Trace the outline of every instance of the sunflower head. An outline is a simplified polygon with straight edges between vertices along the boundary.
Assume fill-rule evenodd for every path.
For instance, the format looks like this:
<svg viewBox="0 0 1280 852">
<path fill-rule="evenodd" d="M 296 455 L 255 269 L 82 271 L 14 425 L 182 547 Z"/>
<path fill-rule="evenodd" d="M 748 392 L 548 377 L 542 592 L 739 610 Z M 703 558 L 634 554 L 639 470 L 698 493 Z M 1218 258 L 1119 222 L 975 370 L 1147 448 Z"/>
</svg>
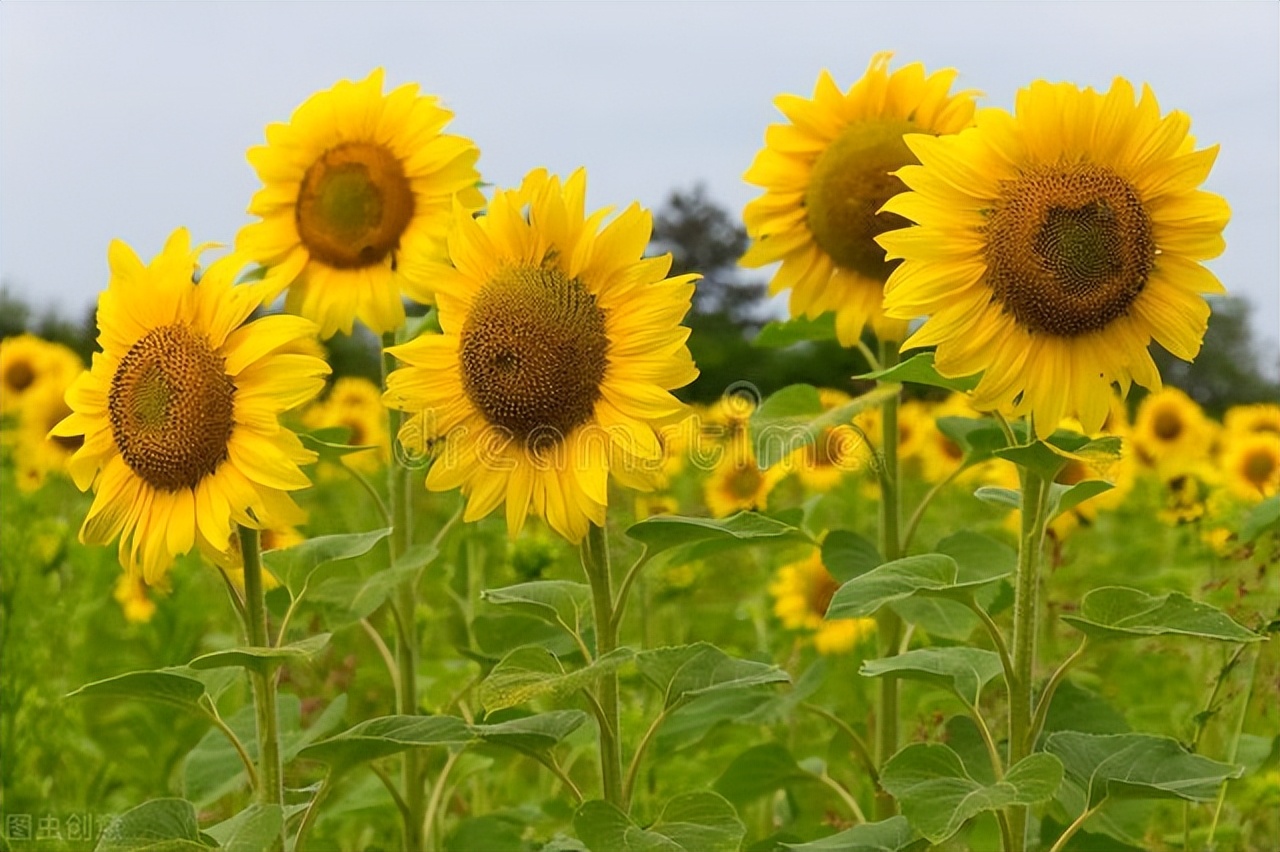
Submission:
<svg viewBox="0 0 1280 852">
<path fill-rule="evenodd" d="M 425 260 L 416 272 L 436 290 L 441 330 L 390 350 L 406 366 L 389 376 L 385 404 L 410 413 L 398 440 L 418 451 L 431 446 L 437 455 L 426 482 L 433 491 L 460 487 L 469 497 L 464 519 L 477 520 L 505 501 L 509 531 L 515 535 L 531 509 L 569 540 L 580 541 L 591 523 L 603 525 L 610 473 L 623 484 L 648 490 L 661 476 L 664 455 L 656 430 L 684 411 L 670 392 L 698 375 L 685 345 L 689 330 L 678 325 L 689 307 L 695 275 L 667 278 L 671 257 L 643 258 L 652 228 L 649 214 L 633 204 L 605 226 L 607 211 L 585 214 L 586 176 L 580 169 L 564 181 L 537 169 L 515 190 L 499 191 L 482 217 L 458 216 L 448 239 L 448 263 Z"/>
<path fill-rule="evenodd" d="M 309 352 L 315 325 L 295 316 L 269 316 L 247 322 L 264 297 L 261 287 L 232 284 L 248 259 L 236 253 L 210 264 L 194 283 L 201 247 L 193 249 L 186 230 L 176 230 L 155 260 L 145 266 L 125 244 L 114 241 L 109 252 L 111 280 L 98 305 L 99 344 L 102 350 L 65 394 L 71 413 L 51 430 L 53 438 L 83 440 L 67 467 L 80 489 L 97 492 L 80 534 L 83 542 L 100 545 L 119 537 L 120 560 L 130 574 L 141 573 L 148 583 L 158 582 L 176 556 L 197 545 L 210 554 L 226 554 L 234 522 L 256 528 L 299 512 L 287 493 L 311 484 L 299 466 L 316 458 L 277 420 L 280 413 L 310 400 L 322 387 L 329 366 Z"/>
<path fill-rule="evenodd" d="M 23 334 L 0 339 L 0 415 L 20 411 L 27 396 L 51 385 L 58 385 L 65 388 L 83 368 L 80 358 L 68 347 L 28 334 Z"/>
<path fill-rule="evenodd" d="M 1200 262 L 1219 255 L 1229 210 L 1222 198 L 1199 189 L 1216 157 L 1217 147 L 1195 150 L 1186 115 L 1176 112 L 1161 116 L 1153 94 L 1145 87 L 1139 99 L 1128 82 L 1118 78 L 1107 93 L 1039 81 L 1018 93 L 1015 115 L 994 108 L 979 112 L 975 127 L 950 137 L 908 136 L 907 143 L 921 163 L 897 171 L 909 189 L 884 206 L 919 225 L 879 236 L 890 258 L 903 260 L 886 284 L 885 311 L 899 318 L 929 315 L 906 346 L 937 346 L 935 365 L 946 376 L 983 374 L 973 396 L 979 409 L 1034 416 L 1037 435 L 1046 438 L 1065 416 L 1078 417 L 1087 432 L 1095 433 L 1107 418 L 1114 384 L 1125 393 L 1133 382 L 1158 390 L 1161 379 L 1147 348 L 1152 339 L 1178 357 L 1190 360 L 1198 352 L 1210 309 L 1201 294 L 1222 292 L 1221 284 Z"/>
<path fill-rule="evenodd" d="M 803 631 L 811 635 L 815 648 L 823 655 L 847 653 L 864 637 L 874 633 L 875 621 L 869 618 L 825 620 L 826 611 L 839 585 L 822 562 L 820 554 L 816 552 L 806 559 L 783 566 L 777 572 L 768 590 L 774 599 L 774 613 L 787 629 Z"/>
<path fill-rule="evenodd" d="M 759 467 L 751 442 L 744 436 L 729 441 L 722 449 L 721 457 L 705 481 L 703 487 L 704 499 L 713 517 L 725 517 L 740 511 L 762 510 L 766 508 L 769 494 L 788 472 L 788 465 L 778 464 L 764 470 Z"/>
<path fill-rule="evenodd" d="M 248 211 L 262 220 L 245 227 L 237 237 L 237 247 L 261 264 L 278 269 L 270 296 L 288 286 L 287 309 L 317 321 L 325 338 L 340 330 L 350 333 L 356 318 L 378 334 L 394 330 L 404 322 L 402 294 L 424 301 L 431 299 L 430 282 L 406 272 L 413 260 L 438 255 L 457 203 L 465 216 L 482 205 L 475 165 L 479 152 L 469 140 L 440 132 L 453 116 L 432 96 L 419 95 L 417 85 L 404 85 L 384 95 L 381 68 L 361 82 L 343 81 L 303 102 L 287 123 L 268 126 L 266 145 L 252 148 L 247 155 L 263 183 Z"/>
<path fill-rule="evenodd" d="M 1146 465 L 1153 466 L 1168 460 L 1184 463 L 1205 459 L 1209 454 L 1213 440 L 1213 424 L 1194 401 L 1182 391 L 1171 387 L 1165 387 L 1143 399 L 1137 411 L 1132 432 L 1132 438 L 1137 458 Z"/>
<path fill-rule="evenodd" d="M 879 336 L 901 340 L 906 323 L 885 318 L 881 309 L 883 284 L 896 264 L 874 240 L 879 234 L 908 224 L 899 214 L 882 212 L 883 204 L 904 188 L 893 172 L 917 160 L 903 139 L 908 133 L 951 134 L 971 124 L 974 108 L 973 92 L 949 92 L 957 73 L 948 69 L 929 75 L 918 62 L 889 72 L 890 52 L 875 55 L 864 77 L 843 93 L 827 71 L 820 75 L 811 100 L 784 94 L 774 102 L 789 122 L 768 127 L 766 142 L 744 179 L 766 190 L 764 195 L 748 204 L 743 218 L 753 244 L 741 262 L 752 267 L 782 262 L 771 283 L 774 292 L 792 289 L 791 313 L 813 317 L 834 310 L 840 342 L 854 346 L 866 324 L 871 323 Z"/>
<path fill-rule="evenodd" d="M 1260 431 L 1251 433 L 1229 434 L 1228 442 L 1222 454 L 1222 467 L 1227 486 L 1240 499 L 1252 503 L 1280 492 L 1280 435 Z"/>
</svg>

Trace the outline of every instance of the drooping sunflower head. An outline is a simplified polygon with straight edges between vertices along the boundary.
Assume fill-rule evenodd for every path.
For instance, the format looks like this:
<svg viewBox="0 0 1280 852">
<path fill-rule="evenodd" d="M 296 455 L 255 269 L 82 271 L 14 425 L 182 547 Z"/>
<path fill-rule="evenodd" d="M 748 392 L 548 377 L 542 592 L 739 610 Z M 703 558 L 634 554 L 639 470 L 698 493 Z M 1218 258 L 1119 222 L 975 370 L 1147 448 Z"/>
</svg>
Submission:
<svg viewBox="0 0 1280 852">
<path fill-rule="evenodd" d="M 896 262 L 887 261 L 883 249 L 873 241 L 878 234 L 907 224 L 898 214 L 880 212 L 883 204 L 904 188 L 893 172 L 916 159 L 903 140 L 907 133 L 955 133 L 971 123 L 975 108 L 973 92 L 949 92 L 957 73 L 951 69 L 928 74 L 919 62 L 889 72 L 890 52 L 875 55 L 865 75 L 843 93 L 827 71 L 821 73 L 811 99 L 782 94 L 774 103 L 789 121 L 768 127 L 765 145 L 744 177 L 747 182 L 764 188 L 765 194 L 747 205 L 743 219 L 753 244 L 741 262 L 750 268 L 782 261 L 770 285 L 774 293 L 791 289 L 791 314 L 813 317 L 835 310 L 838 335 L 843 345 L 855 345 L 868 322 L 881 337 L 902 340 L 906 323 L 885 318 L 881 309 L 883 285 Z"/>
<path fill-rule="evenodd" d="M 418 272 L 436 291 L 442 335 L 429 334 L 389 351 L 407 366 L 389 376 L 386 404 L 410 413 L 399 439 L 409 451 L 437 450 L 426 485 L 434 491 L 461 487 L 469 498 L 464 518 L 476 520 L 506 501 L 508 529 L 514 536 L 531 509 L 568 540 L 579 541 L 592 523 L 603 525 L 610 472 L 626 486 L 650 489 L 660 474 L 664 455 L 655 430 L 684 410 L 670 392 L 698 375 L 685 344 L 689 331 L 679 324 L 689 307 L 695 274 L 667 278 L 671 257 L 643 258 L 651 231 L 651 217 L 635 204 L 602 227 L 609 210 L 585 215 L 586 174 L 581 169 L 564 181 L 537 169 L 515 190 L 499 191 L 481 217 L 458 216 L 448 239 L 449 263 L 426 261 Z"/>
<path fill-rule="evenodd" d="M 306 350 L 315 325 L 297 316 L 269 316 L 246 322 L 262 302 L 264 289 L 232 284 L 248 259 L 234 254 L 208 265 L 196 284 L 193 279 L 202 247 L 192 248 L 186 230 L 177 230 L 153 262 L 145 266 L 131 249 L 117 240 L 110 247 L 111 280 L 98 306 L 99 346 L 90 371 L 81 374 L 65 395 L 72 413 L 51 431 L 55 438 L 84 440 L 67 465 L 80 489 L 97 491 L 80 534 L 83 542 L 102 545 L 118 537 L 121 562 L 131 574 L 140 573 L 150 585 L 162 577 L 176 556 L 198 545 L 208 553 L 225 553 L 235 522 L 257 528 L 299 511 L 287 493 L 311 484 L 298 465 L 316 458 L 277 420 L 280 413 L 308 401 L 322 388 L 329 366 Z"/>
<path fill-rule="evenodd" d="M 280 269 L 276 289 L 289 286 L 287 309 L 316 321 L 326 339 L 338 330 L 350 333 L 356 318 L 380 335 L 404 323 L 402 292 L 424 301 L 430 298 L 429 281 L 407 281 L 409 261 L 439 254 L 457 201 L 465 214 L 482 206 L 475 165 L 479 152 L 468 139 L 440 132 L 453 116 L 432 96 L 419 95 L 417 85 L 404 85 L 384 95 L 381 68 L 361 82 L 343 81 L 303 102 L 287 123 L 268 126 L 266 145 L 253 148 L 247 154 L 264 185 L 250 203 L 249 213 L 262 219 L 241 230 L 236 246 L 259 263 Z"/>
<path fill-rule="evenodd" d="M 1118 78 L 1106 94 L 1068 84 L 1036 83 L 1018 93 L 1015 115 L 994 108 L 979 112 L 975 127 L 950 137 L 912 135 L 906 141 L 921 162 L 896 173 L 911 190 L 890 200 L 884 208 L 919 224 L 878 237 L 890 257 L 903 260 L 886 285 L 885 312 L 900 318 L 929 315 L 906 346 L 936 346 L 935 366 L 946 376 L 983 374 L 973 396 L 978 408 L 1034 415 L 1038 436 L 1047 437 L 1065 416 L 1077 416 L 1088 433 L 1096 432 L 1106 419 L 1113 384 L 1126 393 L 1132 382 L 1157 390 L 1161 380 L 1147 347 L 1153 339 L 1176 356 L 1190 360 L 1198 352 L 1210 309 L 1201 294 L 1221 292 L 1221 284 L 1200 262 L 1220 255 L 1229 210 L 1223 198 L 1199 189 L 1216 158 L 1217 147 L 1195 150 L 1187 116 L 1179 111 L 1162 116 L 1149 87 L 1137 99 L 1130 83 Z"/>
<path fill-rule="evenodd" d="M 874 632 L 875 620 L 866 618 L 826 620 L 825 614 L 839 584 L 823 563 L 817 551 L 806 559 L 785 565 L 778 570 L 769 588 L 770 593 L 774 600 L 774 613 L 786 628 L 810 633 L 816 649 L 823 655 L 840 654 L 852 650 L 860 640 Z"/>
</svg>

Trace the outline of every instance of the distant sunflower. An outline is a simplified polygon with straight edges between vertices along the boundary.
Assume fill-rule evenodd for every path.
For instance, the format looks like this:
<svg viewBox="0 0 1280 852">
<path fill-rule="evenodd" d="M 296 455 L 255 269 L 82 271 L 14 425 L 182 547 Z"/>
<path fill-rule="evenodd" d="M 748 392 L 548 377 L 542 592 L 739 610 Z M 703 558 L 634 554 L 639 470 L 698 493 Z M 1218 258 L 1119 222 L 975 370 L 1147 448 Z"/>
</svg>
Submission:
<svg viewBox="0 0 1280 852">
<path fill-rule="evenodd" d="M 1179 358 L 1192 359 L 1200 348 L 1210 309 L 1201 294 L 1222 292 L 1218 279 L 1199 262 L 1220 255 L 1229 209 L 1223 198 L 1199 189 L 1216 158 L 1217 146 L 1195 151 L 1186 114 L 1174 112 L 1162 117 L 1149 87 L 1136 102 L 1132 85 L 1117 77 L 1108 93 L 1040 81 L 1017 93 L 1016 116 L 999 109 L 981 110 L 975 127 L 949 137 L 909 136 L 907 142 L 922 163 L 896 172 L 911 191 L 891 199 L 884 208 L 919 224 L 878 237 L 888 256 L 904 260 L 886 283 L 885 311 L 894 317 L 930 316 L 904 347 L 936 346 L 935 366 L 946 376 L 983 375 L 973 394 L 977 408 L 1034 415 L 1038 437 L 1047 437 L 1065 416 L 1076 416 L 1091 434 L 1106 420 L 1113 383 L 1126 393 L 1132 382 L 1157 390 L 1161 379 L 1147 347 L 1152 339 Z"/>
<path fill-rule="evenodd" d="M 348 430 L 346 443 L 352 446 L 370 446 L 369 450 L 351 453 L 342 457 L 342 463 L 365 472 L 376 470 L 390 460 L 390 444 L 385 413 L 381 400 L 381 390 L 369 380 L 358 377 L 342 377 L 336 381 L 325 399 L 312 404 L 303 412 L 303 423 L 310 429 L 341 427 Z"/>
<path fill-rule="evenodd" d="M 26 394 L 20 414 L 16 445 L 16 463 L 20 473 L 19 486 L 23 491 L 30 491 L 40 487 L 49 473 L 64 473 L 69 459 L 83 444 L 83 438 L 50 436 L 49 432 L 72 412 L 64 398 L 72 377 L 69 373 L 64 380 L 48 376 Z"/>
<path fill-rule="evenodd" d="M 69 384 L 83 368 L 80 358 L 71 350 L 63 345 L 51 342 L 30 334 L 22 334 L 0 339 L 0 414 L 12 413 L 20 408 L 27 394 L 50 380 L 65 385 Z"/>
<path fill-rule="evenodd" d="M 813 492 L 826 492 L 834 488 L 851 472 L 863 470 L 871 459 L 871 450 L 862 433 L 848 423 L 822 429 L 812 442 L 793 454 L 790 463 L 803 484 Z M 819 390 L 819 396 L 823 409 L 828 411 L 851 402 L 851 397 L 840 391 L 824 388 Z"/>
<path fill-rule="evenodd" d="M 767 508 L 768 495 L 787 472 L 787 465 L 777 464 L 766 470 L 760 468 L 750 441 L 745 437 L 738 437 L 724 446 L 720 460 L 703 483 L 704 500 L 713 517 L 726 517 L 740 511 L 762 510 Z"/>
<path fill-rule="evenodd" d="M 1226 411 L 1224 418 L 1224 426 L 1229 433 L 1269 433 L 1280 436 L 1280 405 L 1260 403 L 1247 405 L 1233 406 Z"/>
<path fill-rule="evenodd" d="M 1213 438 L 1213 426 L 1198 405 L 1182 391 L 1172 387 L 1166 387 L 1147 396 L 1139 406 L 1132 429 L 1131 438 L 1138 460 L 1153 467 L 1169 459 L 1182 464 L 1208 458 Z"/>
<path fill-rule="evenodd" d="M 278 420 L 279 413 L 310 400 L 322 387 L 329 365 L 303 351 L 315 328 L 311 322 L 294 316 L 268 316 L 245 324 L 252 312 L 261 305 L 263 290 L 232 284 L 247 259 L 236 254 L 215 262 L 193 283 L 201 248 L 192 249 L 187 231 L 180 229 L 170 237 L 161 253 L 146 266 L 126 244 L 115 240 L 109 250 L 111 280 L 98 302 L 99 354 L 66 393 L 72 413 L 51 431 L 56 438 L 84 437 L 84 444 L 68 462 L 69 472 L 81 491 L 94 487 L 96 495 L 79 535 L 86 544 L 105 544 L 118 537 L 121 565 L 155 585 L 176 557 L 198 544 L 206 552 L 226 552 L 234 522 L 253 527 L 269 526 L 275 517 L 298 512 L 287 492 L 311 484 L 299 466 L 316 458 Z"/>
<path fill-rule="evenodd" d="M 811 100 L 794 95 L 780 95 L 774 103 L 789 121 L 768 127 L 764 146 L 743 178 L 766 192 L 746 206 L 743 221 L 753 244 L 740 263 L 753 268 L 782 261 L 770 284 L 773 294 L 791 288 L 791 315 L 813 317 L 834 310 L 839 340 L 845 346 L 855 345 L 867 323 L 883 338 L 902 340 L 907 323 L 885 318 L 881 309 L 884 283 L 894 266 L 874 240 L 878 234 L 908 224 L 899 215 L 880 213 L 884 202 L 905 188 L 892 172 L 917 160 L 904 142 L 905 133 L 948 134 L 971 125 L 975 107 L 973 92 L 949 93 L 958 72 L 949 69 L 928 75 L 919 62 L 889 72 L 890 52 L 875 54 L 865 75 L 844 93 L 826 70 L 820 74 Z"/>
<path fill-rule="evenodd" d="M 398 439 L 412 451 L 436 451 L 426 483 L 430 490 L 461 488 L 468 497 L 465 520 L 480 519 L 505 501 L 508 530 L 515 536 L 531 509 L 566 539 L 579 542 L 591 524 L 604 525 L 610 472 L 628 487 L 651 488 L 661 471 L 663 453 L 655 429 L 685 408 L 669 391 L 689 383 L 698 375 L 685 344 L 689 331 L 679 324 L 689 308 L 696 274 L 666 278 L 672 257 L 643 258 L 652 230 L 650 215 L 634 203 L 600 230 L 608 210 L 585 216 L 586 174 L 579 169 L 565 181 L 535 169 L 517 190 L 499 191 L 483 217 L 458 217 L 448 242 L 451 265 L 432 263 L 422 271 L 436 290 L 442 334 L 428 334 L 388 351 L 407 366 L 390 374 L 385 403 L 410 414 Z"/>
<path fill-rule="evenodd" d="M 787 629 L 811 632 L 814 645 L 820 654 L 826 655 L 846 653 L 854 648 L 861 639 L 875 632 L 875 620 L 870 618 L 826 620 L 825 615 L 839 584 L 822 562 L 820 554 L 815 551 L 809 558 L 783 566 L 778 570 L 768 590 L 774 599 L 774 613 Z"/>
<path fill-rule="evenodd" d="M 248 212 L 262 219 L 240 230 L 236 246 L 259 263 L 278 268 L 278 287 L 289 286 L 286 309 L 316 321 L 324 339 L 339 331 L 350 333 L 357 318 L 377 334 L 397 329 L 405 321 L 402 292 L 422 302 L 431 299 L 431 283 L 406 271 L 413 261 L 440 253 L 456 199 L 464 214 L 483 206 L 475 165 L 479 152 L 469 139 L 440 132 L 453 116 L 432 96 L 420 96 L 414 83 L 383 94 L 383 70 L 377 69 L 361 82 L 344 81 L 302 103 L 287 123 L 267 127 L 267 144 L 250 149 L 247 156 L 265 186 L 253 198 Z"/>
<path fill-rule="evenodd" d="M 1262 431 L 1232 435 L 1222 454 L 1222 469 L 1227 486 L 1237 496 L 1247 501 L 1256 501 L 1273 495 L 1280 491 L 1280 435 Z"/>
</svg>

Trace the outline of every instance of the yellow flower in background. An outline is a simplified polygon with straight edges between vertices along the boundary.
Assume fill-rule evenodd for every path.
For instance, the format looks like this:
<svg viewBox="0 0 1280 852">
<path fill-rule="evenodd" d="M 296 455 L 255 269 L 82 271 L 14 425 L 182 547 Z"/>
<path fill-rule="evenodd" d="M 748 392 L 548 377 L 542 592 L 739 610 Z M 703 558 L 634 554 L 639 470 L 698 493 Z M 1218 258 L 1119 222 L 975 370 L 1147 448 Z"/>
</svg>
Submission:
<svg viewBox="0 0 1280 852">
<path fill-rule="evenodd" d="M 731 441 L 747 435 L 749 431 L 750 420 L 759 402 L 754 395 L 742 393 L 725 393 L 707 408 L 703 423 L 703 430 L 709 438 L 718 441 Z"/>
<path fill-rule="evenodd" d="M 1246 405 L 1234 406 L 1226 411 L 1223 423 L 1226 430 L 1233 433 L 1268 433 L 1280 435 L 1280 405 L 1263 403 Z"/>
<path fill-rule="evenodd" d="M 156 610 L 156 605 L 149 591 L 150 587 L 143 581 L 142 577 L 136 574 L 123 573 L 119 576 L 112 596 L 120 606 L 126 621 L 136 624 L 146 623 L 150 621 Z M 157 591 L 167 593 L 168 589 L 164 584 L 158 584 Z"/>
<path fill-rule="evenodd" d="M 245 323 L 264 298 L 262 288 L 232 285 L 247 259 L 237 254 L 214 262 L 193 282 L 201 247 L 192 249 L 188 232 L 179 228 L 148 266 L 120 240 L 110 244 L 111 280 L 98 301 L 99 352 L 66 394 L 73 413 L 52 430 L 55 437 L 85 438 L 67 466 L 78 488 L 97 492 L 79 535 L 86 544 L 104 544 L 119 537 L 119 559 L 127 571 L 154 585 L 178 556 L 197 545 L 209 553 L 225 552 L 235 523 L 257 528 L 299 513 L 288 492 L 311 485 L 299 466 L 315 459 L 292 432 L 279 426 L 279 414 L 307 401 L 320 391 L 329 365 L 304 351 L 316 328 L 310 321 L 294 316 L 269 316 Z"/>
<path fill-rule="evenodd" d="M 1162 505 L 1157 514 L 1163 522 L 1173 525 L 1197 522 L 1210 513 L 1213 507 L 1215 495 L 1221 491 L 1222 477 L 1206 460 L 1188 461 L 1173 459 L 1161 465 L 1157 472 L 1160 480 Z"/>
<path fill-rule="evenodd" d="M 1137 411 L 1130 436 L 1138 459 L 1149 466 L 1157 465 L 1169 458 L 1183 464 L 1207 458 L 1213 442 L 1213 426 L 1198 405 L 1182 391 L 1171 387 L 1165 387 L 1143 399 Z"/>
<path fill-rule="evenodd" d="M 777 464 L 766 470 L 760 470 L 751 441 L 745 436 L 739 436 L 724 446 L 719 460 L 712 471 L 703 480 L 704 501 L 713 517 L 726 517 L 740 511 L 762 510 L 767 508 L 768 495 L 788 472 L 786 464 Z"/>
<path fill-rule="evenodd" d="M 343 463 L 363 471 L 373 471 L 386 464 L 390 458 L 390 443 L 385 412 L 381 399 L 382 391 L 367 379 L 356 377 L 343 377 L 336 381 L 325 399 L 308 407 L 303 415 L 303 423 L 310 429 L 341 427 L 348 430 L 347 443 L 352 446 L 371 446 L 369 450 L 349 454 L 342 457 Z"/>
<path fill-rule="evenodd" d="M 758 267 L 782 261 L 770 284 L 772 294 L 791 289 L 790 314 L 812 317 L 834 310 L 839 341 L 845 346 L 856 345 L 867 323 L 883 338 L 902 340 L 907 323 L 885 318 L 881 309 L 884 283 L 893 267 L 873 238 L 883 232 L 908 224 L 899 215 L 880 213 L 883 204 L 905 188 L 892 173 L 903 165 L 918 162 L 902 138 L 913 133 L 948 134 L 971 125 L 975 107 L 973 92 L 949 93 L 958 72 L 949 69 L 928 75 L 918 62 L 889 72 L 890 52 L 875 54 L 865 75 L 843 93 L 826 70 L 820 74 L 812 99 L 782 94 L 773 102 L 789 121 L 768 127 L 764 146 L 743 178 L 766 192 L 746 206 L 743 221 L 753 244 L 741 261 L 743 266 Z"/>
<path fill-rule="evenodd" d="M 826 611 L 839 585 L 822 562 L 820 553 L 815 551 L 809 558 L 780 567 L 769 587 L 770 594 L 774 599 L 774 613 L 787 629 L 811 632 L 814 645 L 819 654 L 829 655 L 846 653 L 854 648 L 860 640 L 875 633 L 875 620 L 870 618 L 825 620 Z"/>
<path fill-rule="evenodd" d="M 470 140 L 440 132 L 453 116 L 432 96 L 419 95 L 417 84 L 405 85 L 383 95 L 383 71 L 379 68 L 361 82 L 344 81 L 302 103 L 288 122 L 267 127 L 267 144 L 250 149 L 247 156 L 264 185 L 252 199 L 248 212 L 262 219 L 243 228 L 237 238 L 237 247 L 259 263 L 276 269 L 277 290 L 288 285 L 287 310 L 315 320 L 324 339 L 339 331 L 350 333 L 357 318 L 378 335 L 396 329 L 405 321 L 402 292 L 422 302 L 430 299 L 431 283 L 409 271 L 416 261 L 439 255 L 457 202 L 464 216 L 484 205 L 475 164 L 479 152 Z"/>
<path fill-rule="evenodd" d="M 85 368 L 79 357 L 70 349 L 60 344 L 50 342 L 31 334 L 23 334 L 0 339 L 0 414 L 8 414 L 19 410 L 27 394 L 49 381 L 61 384 L 64 388 Z"/>
<path fill-rule="evenodd" d="M 585 215 L 586 174 L 579 169 L 565 181 L 535 169 L 517 190 L 499 191 L 483 217 L 459 217 L 448 241 L 451 266 L 437 263 L 421 272 L 436 290 L 442 334 L 429 334 L 388 351 L 407 366 L 390 374 L 385 403 L 410 414 L 398 439 L 413 452 L 436 451 L 426 487 L 437 491 L 461 488 L 468 499 L 464 520 L 477 520 L 505 502 L 508 531 L 515 536 L 531 510 L 569 541 L 579 542 L 592 523 L 603 526 L 611 472 L 625 486 L 650 489 L 661 474 L 663 454 L 655 429 L 685 411 L 669 390 L 689 384 L 698 375 L 685 344 L 689 331 L 679 324 L 689 308 L 696 274 L 667 278 L 672 257 L 643 258 L 652 231 L 651 216 L 635 203 L 604 225 L 607 210 Z"/>
<path fill-rule="evenodd" d="M 74 376 L 69 374 L 47 376 L 26 394 L 21 408 L 16 440 L 15 460 L 20 473 L 18 483 L 21 490 L 30 491 L 40 487 L 49 473 L 64 473 L 69 459 L 83 444 L 83 438 L 75 436 L 67 437 L 51 436 L 50 432 L 72 412 L 65 399 L 66 390 Z"/>
<path fill-rule="evenodd" d="M 848 423 L 822 429 L 813 442 L 792 454 L 788 462 L 806 488 L 816 492 L 826 492 L 837 486 L 846 475 L 865 469 L 871 459 L 871 449 L 862 433 Z M 853 401 L 849 395 L 835 389 L 819 388 L 819 399 L 823 409 L 829 411 Z"/>
<path fill-rule="evenodd" d="M 659 515 L 673 515 L 679 513 L 679 503 L 673 495 L 654 492 L 636 494 L 635 503 L 635 516 L 637 521 Z"/>
<path fill-rule="evenodd" d="M 1104 423 L 1114 383 L 1126 394 L 1132 382 L 1158 390 L 1161 378 L 1147 348 L 1153 339 L 1174 355 L 1190 361 L 1200 348 L 1210 309 L 1202 294 L 1223 292 L 1218 279 L 1200 263 L 1221 254 L 1229 209 L 1223 198 L 1200 189 L 1216 157 L 1217 147 L 1195 150 L 1187 115 L 1177 111 L 1162 117 L 1149 87 L 1137 101 L 1130 83 L 1118 78 L 1107 93 L 1039 81 L 1018 92 L 1015 116 L 994 108 L 979 112 L 975 127 L 950 137 L 909 136 L 908 144 L 921 162 L 896 173 L 912 191 L 893 198 L 884 208 L 919 224 L 879 237 L 889 257 L 903 260 L 885 286 L 885 311 L 896 318 L 929 317 L 903 348 L 936 346 L 935 365 L 946 376 L 983 375 L 972 396 L 979 409 L 1034 416 L 1038 437 L 1047 437 L 1066 415 L 1078 418 L 1090 434 Z"/>
<path fill-rule="evenodd" d="M 1228 433 L 1229 437 L 1221 455 L 1221 468 L 1226 484 L 1233 494 L 1245 501 L 1254 502 L 1273 495 L 1280 489 L 1280 435 L 1264 432 Z"/>
</svg>

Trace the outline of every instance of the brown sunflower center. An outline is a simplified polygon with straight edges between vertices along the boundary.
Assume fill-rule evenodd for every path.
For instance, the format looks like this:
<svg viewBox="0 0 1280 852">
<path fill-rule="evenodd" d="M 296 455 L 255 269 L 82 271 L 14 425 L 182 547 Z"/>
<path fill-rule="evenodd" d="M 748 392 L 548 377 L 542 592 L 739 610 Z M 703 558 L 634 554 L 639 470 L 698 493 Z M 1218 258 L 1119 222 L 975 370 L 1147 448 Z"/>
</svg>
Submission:
<svg viewBox="0 0 1280 852">
<path fill-rule="evenodd" d="M 1176 440 L 1182 433 L 1184 426 L 1183 419 L 1178 412 L 1170 409 L 1162 409 L 1157 411 L 1153 419 L 1152 426 L 1153 433 L 1162 441 L 1168 442 Z"/>
<path fill-rule="evenodd" d="M 831 601 L 839 587 L 837 582 L 823 566 L 821 575 L 812 577 L 812 582 L 807 589 L 806 602 L 810 612 L 820 616 L 825 616 Z"/>
<path fill-rule="evenodd" d="M 19 359 L 14 361 L 4 370 L 4 384 L 6 388 L 16 393 L 26 390 L 34 381 L 37 375 L 28 361 Z"/>
<path fill-rule="evenodd" d="M 313 257 L 333 267 L 344 269 L 354 269 L 378 264 L 399 246 L 400 238 L 414 214 L 414 196 L 400 161 L 381 145 L 351 141 L 328 149 L 307 170 L 302 181 L 295 210 L 296 224 L 300 238 Z"/>
<path fill-rule="evenodd" d="M 224 359 L 210 347 L 206 340 L 186 326 L 176 324 L 153 329 L 132 346 L 120 362 L 112 381 L 108 403 L 109 417 L 114 439 L 126 463 L 142 479 L 159 490 L 175 491 L 196 486 L 203 478 L 213 473 L 228 454 L 228 443 L 234 424 L 234 384 L 225 372 Z"/>
<path fill-rule="evenodd" d="M 890 173 L 905 165 L 918 162 L 903 140 L 903 133 L 919 132 L 911 122 L 893 119 L 855 121 L 815 161 L 804 200 L 808 227 L 818 245 L 836 264 L 873 280 L 885 281 L 898 262 L 886 263 L 883 249 L 873 241 L 880 233 L 909 226 L 910 222 L 895 214 L 877 212 L 885 202 L 905 189 L 901 181 Z"/>
<path fill-rule="evenodd" d="M 752 500 L 757 496 L 763 482 L 763 476 L 754 463 L 745 463 L 735 467 L 726 480 L 727 489 L 734 499 L 740 502 Z"/>
<path fill-rule="evenodd" d="M 1029 332 L 1071 337 L 1101 330 L 1126 313 L 1148 281 L 1156 254 L 1151 221 L 1133 186 L 1106 168 L 1089 164 L 1048 166 L 1028 172 L 1002 186 L 1000 198 L 988 221 L 987 259 L 988 283 L 1003 306 Z"/>
<path fill-rule="evenodd" d="M 1264 449 L 1260 449 L 1247 454 L 1243 466 L 1244 477 L 1252 484 L 1261 489 L 1268 483 L 1276 472 L 1277 460 L 1272 453 Z"/>
<path fill-rule="evenodd" d="M 507 430 L 523 442 L 551 446 L 592 418 L 606 369 L 608 345 L 604 313 L 581 281 L 569 278 L 556 268 L 523 266 L 503 269 L 478 292 L 460 336 L 460 359 L 464 391 L 489 423 Z"/>
</svg>

